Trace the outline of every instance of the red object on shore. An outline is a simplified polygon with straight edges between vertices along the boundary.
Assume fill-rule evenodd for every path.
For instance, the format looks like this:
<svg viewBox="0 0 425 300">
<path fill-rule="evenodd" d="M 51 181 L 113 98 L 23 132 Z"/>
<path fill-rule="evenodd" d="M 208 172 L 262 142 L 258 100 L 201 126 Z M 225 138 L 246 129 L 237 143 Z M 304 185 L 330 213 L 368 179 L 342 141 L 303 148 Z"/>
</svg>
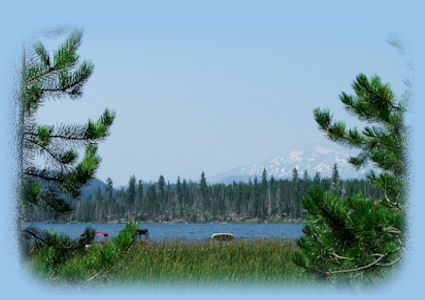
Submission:
<svg viewBox="0 0 425 300">
<path fill-rule="evenodd" d="M 103 235 L 104 237 L 108 237 L 109 236 L 108 233 L 100 232 L 95 232 L 95 234 Z M 81 233 L 80 236 L 84 236 L 85 234 L 86 233 Z"/>
</svg>

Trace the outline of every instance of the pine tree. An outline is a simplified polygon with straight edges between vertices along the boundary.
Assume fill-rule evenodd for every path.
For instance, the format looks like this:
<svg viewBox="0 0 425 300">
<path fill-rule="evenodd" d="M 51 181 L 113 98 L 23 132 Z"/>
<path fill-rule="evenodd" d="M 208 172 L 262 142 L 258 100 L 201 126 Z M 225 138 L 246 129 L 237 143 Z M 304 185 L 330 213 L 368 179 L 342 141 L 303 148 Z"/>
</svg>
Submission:
<svg viewBox="0 0 425 300">
<path fill-rule="evenodd" d="M 148 209 L 148 213 L 151 215 L 149 216 L 152 220 L 153 219 L 155 218 L 159 208 L 159 204 L 158 202 L 156 188 L 154 184 L 151 184 L 148 189 L 146 194 Z"/>
<path fill-rule="evenodd" d="M 189 192 L 189 187 L 187 183 L 186 179 L 183 179 L 182 184 L 183 203 L 183 206 L 187 206 L 191 207 L 193 204 L 192 198 L 190 197 Z"/>
<path fill-rule="evenodd" d="M 369 161 L 381 173 L 377 175 L 373 171 L 367 176 L 372 184 L 381 188 L 384 194 L 383 198 L 374 201 L 362 193 L 341 199 L 330 192 L 325 192 L 317 187 L 310 190 L 308 195 L 303 200 L 303 204 L 310 216 L 304 230 L 305 235 L 296 242 L 303 251 L 295 256 L 294 261 L 307 269 L 324 276 L 346 276 L 376 278 L 376 274 L 381 275 L 399 262 L 404 251 L 405 235 L 405 205 L 406 195 L 405 188 L 407 181 L 405 156 L 407 132 L 404 123 L 404 114 L 406 110 L 406 102 L 395 98 L 389 84 L 382 84 L 380 78 L 376 76 L 369 79 L 361 73 L 353 83 L 354 95 L 341 94 L 340 99 L 347 110 L 367 125 L 361 130 L 356 128 L 347 130 L 344 122 L 334 122 L 329 110 L 314 109 L 314 116 L 321 130 L 325 132 L 328 138 L 343 145 L 360 150 L 357 155 L 349 158 L 349 162 L 359 169 Z"/>
<path fill-rule="evenodd" d="M 143 201 L 144 193 L 143 184 L 142 180 L 139 180 L 137 184 L 136 193 L 135 205 L 137 209 L 138 213 L 140 213 L 140 209 L 141 211 L 143 208 Z"/>
<path fill-rule="evenodd" d="M 115 205 L 113 189 L 113 182 L 111 178 L 109 176 L 106 181 L 105 194 L 107 210 L 107 220 L 109 221 L 111 217 L 112 211 L 114 211 Z"/>
<path fill-rule="evenodd" d="M 340 194 L 340 189 L 341 187 L 339 173 L 338 168 L 336 163 L 335 163 L 332 170 L 331 183 L 331 191 L 338 195 Z"/>
<path fill-rule="evenodd" d="M 85 124 L 62 124 L 58 126 L 37 124 L 35 121 L 38 108 L 49 100 L 67 97 L 74 99 L 82 97 L 82 90 L 93 71 L 94 65 L 87 61 L 79 62 L 79 56 L 77 50 L 81 43 L 82 33 L 74 30 L 51 56 L 41 42 L 36 43 L 28 54 L 24 53 L 22 63 L 19 104 L 19 160 L 21 196 L 20 201 L 24 214 L 36 207 L 52 212 L 56 216 L 66 213 L 70 213 L 74 207 L 71 201 L 80 195 L 82 187 L 93 178 L 101 160 L 97 153 L 97 143 L 109 135 L 109 129 L 113 122 L 115 115 L 107 109 L 97 121 L 90 120 Z M 83 159 L 78 163 L 78 150 L 85 146 L 85 153 Z M 44 159 L 43 167 L 38 167 L 38 158 Z"/>
<path fill-rule="evenodd" d="M 257 176 L 254 177 L 254 182 L 253 182 L 251 195 L 252 203 L 252 211 L 251 215 L 254 217 L 258 217 L 261 215 L 260 200 L 260 188 L 258 182 Z"/>
<path fill-rule="evenodd" d="M 303 175 L 303 176 L 300 188 L 300 200 L 305 195 L 312 184 L 312 182 L 307 170 L 304 170 Z M 304 216 L 304 211 L 300 204 L 300 217 L 303 218 Z M 300 201 L 301 203 L 301 200 Z"/>
<path fill-rule="evenodd" d="M 313 180 L 313 184 L 315 185 L 319 185 L 321 181 L 320 172 L 316 172 L 314 177 Z"/>
<path fill-rule="evenodd" d="M 176 186 L 176 192 L 177 200 L 180 210 L 180 216 L 183 216 L 183 208 L 184 210 L 183 203 L 183 192 L 182 185 L 180 179 L 180 178 L 178 175 Z"/>
<path fill-rule="evenodd" d="M 127 214 L 127 218 L 130 218 L 131 214 L 131 213 L 134 209 L 135 202 L 136 196 L 136 178 L 133 174 L 129 179 L 129 183 L 126 195 Z"/>
<path fill-rule="evenodd" d="M 165 180 L 163 175 L 160 175 L 159 179 L 158 180 L 158 190 L 159 210 L 159 214 L 162 215 L 165 213 Z"/>
<path fill-rule="evenodd" d="M 297 168 L 294 167 L 292 171 L 292 175 L 293 191 L 292 196 L 294 212 L 293 217 L 298 219 L 301 215 L 300 193 L 299 188 L 300 190 L 299 177 Z"/>
<path fill-rule="evenodd" d="M 205 210 L 210 209 L 208 193 L 208 187 L 206 181 L 205 174 L 203 171 L 201 174 L 201 177 L 199 185 L 199 191 L 200 193 L 202 206 Z"/>
<path fill-rule="evenodd" d="M 267 176 L 267 172 L 265 168 L 263 168 L 262 176 L 261 181 L 261 214 L 262 218 L 265 218 L 270 215 L 270 196 L 269 192 Z"/>
<path fill-rule="evenodd" d="M 233 193 L 234 193 L 233 197 L 235 200 L 235 211 L 237 216 L 241 215 L 241 205 L 243 196 L 242 191 L 243 193 L 242 185 L 241 183 L 237 184 L 234 180 L 233 185 Z"/>
<path fill-rule="evenodd" d="M 278 199 L 276 199 L 278 196 L 276 180 L 275 180 L 273 175 L 271 175 L 269 183 L 269 216 L 271 215 L 279 212 L 279 209 L 280 208 L 276 207 L 276 203 L 279 203 Z"/>
<path fill-rule="evenodd" d="M 170 200 L 171 198 L 171 185 L 169 181 L 167 181 L 167 185 L 165 195 L 165 208 L 167 221 L 169 220 L 170 216 L 173 218 L 176 216 L 175 211 L 176 207 L 176 203 L 175 202 Z"/>
<path fill-rule="evenodd" d="M 103 201 L 103 199 L 100 187 L 98 187 L 95 196 L 95 212 L 96 210 L 95 216 L 95 220 L 96 222 L 100 222 L 102 219 Z"/>
</svg>

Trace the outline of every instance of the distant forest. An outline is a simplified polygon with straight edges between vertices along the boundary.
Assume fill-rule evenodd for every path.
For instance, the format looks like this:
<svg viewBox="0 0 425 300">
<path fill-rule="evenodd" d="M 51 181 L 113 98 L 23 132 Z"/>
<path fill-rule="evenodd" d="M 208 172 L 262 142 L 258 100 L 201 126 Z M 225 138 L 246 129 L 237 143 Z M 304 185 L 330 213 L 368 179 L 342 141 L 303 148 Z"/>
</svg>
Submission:
<svg viewBox="0 0 425 300">
<path fill-rule="evenodd" d="M 292 179 L 275 179 L 272 175 L 269 179 L 265 169 L 260 179 L 256 177 L 248 182 L 234 182 L 230 184 L 208 184 L 202 172 L 199 182 L 188 181 L 184 179 L 177 178 L 177 182 L 173 184 L 166 182 L 164 177 L 160 176 L 157 182 L 146 183 L 131 176 L 127 188 L 114 189 L 112 181 L 109 177 L 103 190 L 99 186 L 96 192 L 85 197 L 81 200 L 75 202 L 75 210 L 69 215 L 57 215 L 41 210 L 34 210 L 28 215 L 30 221 L 85 222 L 123 222 L 127 220 L 135 220 L 141 222 L 264 222 L 293 222 L 302 220 L 305 214 L 301 204 L 301 200 L 311 186 L 320 185 L 324 190 L 333 192 L 340 197 L 346 197 L 354 194 L 361 193 L 376 200 L 384 196 L 380 189 L 372 187 L 369 181 L 365 179 L 340 179 L 337 166 L 334 165 L 332 177 L 328 178 L 321 178 L 318 172 L 312 179 L 305 170 L 300 177 L 296 168 L 292 169 Z"/>
</svg>

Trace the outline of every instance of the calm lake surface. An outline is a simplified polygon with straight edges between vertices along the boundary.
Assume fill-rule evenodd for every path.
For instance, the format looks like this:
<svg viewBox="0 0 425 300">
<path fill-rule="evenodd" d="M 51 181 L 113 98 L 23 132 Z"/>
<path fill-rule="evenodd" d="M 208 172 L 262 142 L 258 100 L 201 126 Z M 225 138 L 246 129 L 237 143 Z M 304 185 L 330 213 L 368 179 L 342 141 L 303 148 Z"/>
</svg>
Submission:
<svg viewBox="0 0 425 300">
<path fill-rule="evenodd" d="M 196 241 L 209 240 L 212 234 L 222 232 L 232 233 L 236 239 L 259 239 L 263 238 L 296 239 L 302 235 L 302 230 L 305 224 L 228 224 L 139 224 L 139 228 L 148 228 L 150 240 L 171 240 L 176 239 L 188 241 Z M 80 234 L 88 226 L 92 227 L 97 231 L 106 232 L 111 236 L 116 236 L 120 230 L 124 228 L 125 224 L 65 224 L 43 223 L 24 223 L 25 226 L 32 225 L 44 230 L 52 231 L 54 230 L 60 234 L 66 234 L 73 238 L 79 238 Z"/>
</svg>

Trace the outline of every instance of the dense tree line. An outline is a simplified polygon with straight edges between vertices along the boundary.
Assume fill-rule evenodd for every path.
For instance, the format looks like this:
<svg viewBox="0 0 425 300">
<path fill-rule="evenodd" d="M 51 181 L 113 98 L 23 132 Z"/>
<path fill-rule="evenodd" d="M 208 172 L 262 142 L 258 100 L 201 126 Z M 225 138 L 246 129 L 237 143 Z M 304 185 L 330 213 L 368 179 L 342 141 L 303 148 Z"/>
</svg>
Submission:
<svg viewBox="0 0 425 300">
<path fill-rule="evenodd" d="M 164 177 L 160 176 L 157 182 L 145 183 L 131 175 L 127 189 L 114 189 L 112 180 L 108 177 L 104 191 L 99 188 L 94 196 L 88 196 L 77 204 L 75 209 L 71 214 L 60 217 L 58 221 L 105 222 L 135 220 L 142 222 L 167 222 L 171 221 L 192 222 L 217 222 L 264 221 L 299 220 L 306 216 L 300 201 L 311 187 L 317 185 L 326 190 L 331 191 L 343 198 L 354 194 L 361 193 L 375 199 L 383 197 L 382 193 L 365 180 L 351 179 L 340 180 L 337 165 L 335 164 L 331 178 L 322 178 L 318 172 L 312 179 L 306 170 L 301 177 L 294 167 L 291 179 L 275 179 L 272 175 L 270 178 L 264 168 L 261 178 L 255 177 L 247 183 L 241 182 L 208 184 L 203 172 L 198 183 L 178 178 L 175 183 L 166 182 Z M 47 220 L 51 217 L 46 213 L 32 216 L 38 220 Z"/>
</svg>

